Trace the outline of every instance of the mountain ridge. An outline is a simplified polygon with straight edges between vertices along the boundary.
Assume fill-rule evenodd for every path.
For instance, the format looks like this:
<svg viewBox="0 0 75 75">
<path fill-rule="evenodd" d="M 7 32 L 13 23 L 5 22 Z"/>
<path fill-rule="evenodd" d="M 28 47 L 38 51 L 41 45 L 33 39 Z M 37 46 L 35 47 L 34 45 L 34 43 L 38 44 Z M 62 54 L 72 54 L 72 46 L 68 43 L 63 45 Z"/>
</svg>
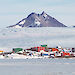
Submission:
<svg viewBox="0 0 75 75">
<path fill-rule="evenodd" d="M 61 23 L 54 18 L 50 16 L 43 11 L 41 14 L 37 14 L 34 12 L 33 12 L 26 17 L 28 18 L 25 18 L 18 22 L 17 24 L 9 26 L 7 27 L 16 27 L 14 28 L 18 27 L 16 28 L 27 27 L 67 27 L 67 26 Z"/>
</svg>

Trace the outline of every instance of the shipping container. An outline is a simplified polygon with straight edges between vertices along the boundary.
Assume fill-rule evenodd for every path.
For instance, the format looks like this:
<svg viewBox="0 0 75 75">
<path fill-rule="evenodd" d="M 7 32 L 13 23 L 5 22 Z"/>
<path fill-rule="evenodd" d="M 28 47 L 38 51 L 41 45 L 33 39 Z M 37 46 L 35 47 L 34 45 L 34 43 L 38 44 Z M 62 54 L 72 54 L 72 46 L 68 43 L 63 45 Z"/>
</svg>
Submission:
<svg viewBox="0 0 75 75">
<path fill-rule="evenodd" d="M 44 56 L 48 56 L 48 54 L 41 54 Z"/>
<path fill-rule="evenodd" d="M 58 49 L 56 48 L 52 48 L 52 51 L 58 51 Z"/>
</svg>

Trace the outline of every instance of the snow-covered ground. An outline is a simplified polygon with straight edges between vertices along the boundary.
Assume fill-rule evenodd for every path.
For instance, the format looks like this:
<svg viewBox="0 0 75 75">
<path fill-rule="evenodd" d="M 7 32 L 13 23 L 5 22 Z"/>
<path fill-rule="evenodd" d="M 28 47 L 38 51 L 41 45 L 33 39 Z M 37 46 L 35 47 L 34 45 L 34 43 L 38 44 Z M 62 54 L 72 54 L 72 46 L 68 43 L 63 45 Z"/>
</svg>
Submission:
<svg viewBox="0 0 75 75">
<path fill-rule="evenodd" d="M 41 27 L 37 28 L 10 28 L 0 29 L 0 50 L 6 51 L 10 51 L 13 49 L 11 48 L 19 47 L 24 48 L 28 48 L 36 46 L 40 46 L 42 44 L 47 44 L 49 48 L 50 47 L 57 47 L 55 46 L 59 45 L 63 47 L 75 47 L 75 28 L 63 27 L 64 28 L 60 27 Z"/>
</svg>

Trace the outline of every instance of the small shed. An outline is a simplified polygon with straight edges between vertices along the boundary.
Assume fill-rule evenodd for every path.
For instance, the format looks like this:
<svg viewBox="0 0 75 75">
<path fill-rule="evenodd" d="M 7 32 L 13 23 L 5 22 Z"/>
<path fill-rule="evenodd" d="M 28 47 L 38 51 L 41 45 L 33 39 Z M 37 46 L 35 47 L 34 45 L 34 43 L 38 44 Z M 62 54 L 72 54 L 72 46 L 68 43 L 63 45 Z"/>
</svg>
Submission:
<svg viewBox="0 0 75 75">
<path fill-rule="evenodd" d="M 13 48 L 13 53 L 16 53 L 23 50 L 23 48 Z"/>
</svg>

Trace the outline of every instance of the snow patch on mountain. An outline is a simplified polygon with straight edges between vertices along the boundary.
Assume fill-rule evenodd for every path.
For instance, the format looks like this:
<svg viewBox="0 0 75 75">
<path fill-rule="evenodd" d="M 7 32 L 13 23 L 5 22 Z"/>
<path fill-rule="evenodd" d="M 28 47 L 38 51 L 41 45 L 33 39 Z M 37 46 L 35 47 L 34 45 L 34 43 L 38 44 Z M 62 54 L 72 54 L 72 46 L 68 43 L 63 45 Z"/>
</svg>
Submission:
<svg viewBox="0 0 75 75">
<path fill-rule="evenodd" d="M 25 20 L 24 20 L 19 23 L 20 24 L 24 24 L 25 22 Z"/>
<path fill-rule="evenodd" d="M 40 23 L 36 18 L 34 22 L 37 26 L 40 26 Z"/>
</svg>

